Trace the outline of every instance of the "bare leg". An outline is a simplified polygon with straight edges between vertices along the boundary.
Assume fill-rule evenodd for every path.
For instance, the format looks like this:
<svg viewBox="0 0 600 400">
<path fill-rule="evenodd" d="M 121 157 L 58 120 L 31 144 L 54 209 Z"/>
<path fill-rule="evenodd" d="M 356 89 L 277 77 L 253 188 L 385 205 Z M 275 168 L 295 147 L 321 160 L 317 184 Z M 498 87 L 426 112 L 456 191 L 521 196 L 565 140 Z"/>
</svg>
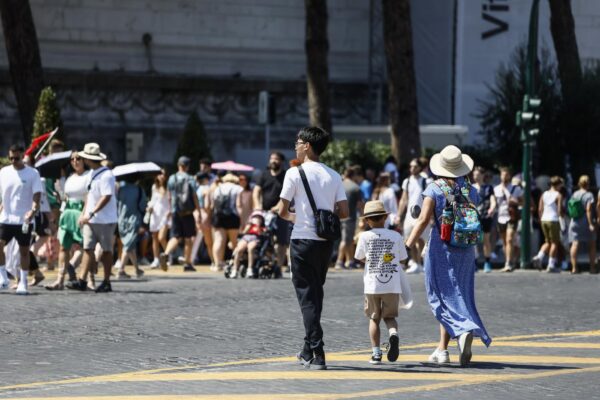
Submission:
<svg viewBox="0 0 600 400">
<path fill-rule="evenodd" d="M 577 254 L 579 245 L 579 241 L 573 241 L 571 245 L 570 251 L 570 255 L 572 268 L 572 273 L 577 273 L 579 272 L 577 264 Z M 591 253 L 590 256 L 591 258 Z"/>
<path fill-rule="evenodd" d="M 224 259 L 226 236 L 225 230 L 221 228 L 215 228 L 213 234 L 214 241 L 213 244 L 213 255 L 215 259 L 215 264 L 218 266 L 222 266 L 224 263 Z"/>
<path fill-rule="evenodd" d="M 256 255 L 255 251 L 258 245 L 258 241 L 253 241 L 248 244 L 248 269 L 250 269 L 254 266 Z"/>
<path fill-rule="evenodd" d="M 440 341 L 438 347 L 439 350 L 447 350 L 450 339 L 450 336 L 442 325 L 440 323 Z"/>
<path fill-rule="evenodd" d="M 213 237 L 212 228 L 208 227 L 210 228 L 203 227 L 202 230 L 203 238 L 210 260 L 214 265 L 215 261 L 213 251 Z"/>
<path fill-rule="evenodd" d="M 152 237 L 152 245 L 153 255 L 156 260 L 160 255 L 160 247 L 159 236 L 159 232 L 153 232 L 151 233 Z"/>
<path fill-rule="evenodd" d="M 95 259 L 94 252 L 93 250 L 84 250 L 84 252 L 81 264 L 81 269 L 80 276 L 82 280 L 87 281 L 87 276 L 90 269 L 92 263 Z"/>
<path fill-rule="evenodd" d="M 192 239 L 190 238 L 185 238 L 184 241 L 184 255 L 185 261 L 186 263 L 191 265 L 192 263 L 191 255 L 192 253 Z"/>
<path fill-rule="evenodd" d="M 241 240 L 236 247 L 235 251 L 234 252 L 234 269 L 237 271 L 239 269 L 240 263 L 240 258 L 243 252 L 247 250 L 248 248 L 247 243 L 245 240 Z"/>
<path fill-rule="evenodd" d="M 380 326 L 379 328 L 380 319 L 374 320 L 376 319 L 370 319 L 369 326 L 369 333 L 372 347 L 380 347 Z"/>
<path fill-rule="evenodd" d="M 102 254 L 102 261 L 104 269 L 104 281 L 110 281 L 111 270 L 113 261 L 113 256 L 112 251 L 104 251 Z"/>
</svg>

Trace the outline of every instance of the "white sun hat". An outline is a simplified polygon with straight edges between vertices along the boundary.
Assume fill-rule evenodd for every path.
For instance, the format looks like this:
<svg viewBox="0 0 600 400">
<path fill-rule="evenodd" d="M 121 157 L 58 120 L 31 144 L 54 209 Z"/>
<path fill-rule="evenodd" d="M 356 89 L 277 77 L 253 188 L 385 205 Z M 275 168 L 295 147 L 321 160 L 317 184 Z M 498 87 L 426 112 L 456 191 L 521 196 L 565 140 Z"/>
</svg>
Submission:
<svg viewBox="0 0 600 400">
<path fill-rule="evenodd" d="M 471 157 L 465 154 L 463 154 L 459 148 L 453 145 L 448 145 L 441 152 L 436 154 L 431 158 L 430 165 L 430 169 L 433 174 L 440 177 L 456 178 L 468 175 L 471 171 L 473 169 L 474 163 Z"/>
</svg>

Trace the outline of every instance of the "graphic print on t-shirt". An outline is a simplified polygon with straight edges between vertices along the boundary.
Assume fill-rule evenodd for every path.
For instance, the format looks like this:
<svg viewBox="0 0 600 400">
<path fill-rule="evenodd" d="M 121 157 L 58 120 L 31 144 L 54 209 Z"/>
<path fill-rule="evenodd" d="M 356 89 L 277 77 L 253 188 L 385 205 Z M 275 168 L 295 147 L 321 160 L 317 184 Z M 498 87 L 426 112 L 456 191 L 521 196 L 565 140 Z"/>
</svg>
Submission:
<svg viewBox="0 0 600 400">
<path fill-rule="evenodd" d="M 378 237 L 370 240 L 367 245 L 367 252 L 368 256 L 367 261 L 369 267 L 368 270 L 368 274 L 373 275 L 378 282 L 385 284 L 391 281 L 394 273 L 398 273 L 398 260 L 393 261 L 396 258 L 393 252 L 394 243 L 395 242 L 387 238 L 382 238 L 381 235 L 377 235 Z"/>
</svg>

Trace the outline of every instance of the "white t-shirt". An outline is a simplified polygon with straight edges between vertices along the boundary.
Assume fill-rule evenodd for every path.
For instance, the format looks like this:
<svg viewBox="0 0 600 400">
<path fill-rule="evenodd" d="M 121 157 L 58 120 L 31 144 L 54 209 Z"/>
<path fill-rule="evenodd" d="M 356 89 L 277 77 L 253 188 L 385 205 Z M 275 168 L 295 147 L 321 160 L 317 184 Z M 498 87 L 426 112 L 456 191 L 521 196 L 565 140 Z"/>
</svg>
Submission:
<svg viewBox="0 0 600 400">
<path fill-rule="evenodd" d="M 280 198 L 290 201 L 295 200 L 296 219 L 290 239 L 325 240 L 316 235 L 316 230 L 314 214 L 305 190 L 298 168 L 294 167 L 287 170 L 284 180 Z M 302 166 L 307 178 L 317 209 L 333 211 L 336 203 L 342 201 L 347 200 L 341 177 L 337 172 L 323 164 L 311 161 L 303 162 Z"/>
<path fill-rule="evenodd" d="M 65 194 L 67 199 L 77 201 L 83 201 L 87 192 L 87 188 L 89 176 L 89 169 L 88 171 L 84 171 L 82 175 L 74 173 L 68 177 L 65 183 L 64 188 Z"/>
<path fill-rule="evenodd" d="M 86 216 L 94 210 L 101 197 L 111 195 L 109 202 L 89 221 L 93 224 L 109 224 L 117 222 L 117 211 L 116 188 L 116 183 L 115 178 L 111 170 L 102 166 L 100 169 L 93 170 L 87 175 L 86 184 L 86 188 L 91 187 L 87 195 L 86 210 L 85 209 Z"/>
<path fill-rule="evenodd" d="M 499 184 L 494 189 L 494 194 L 497 200 L 498 214 L 498 223 L 505 224 L 510 220 L 510 217 L 508 209 L 509 200 L 512 199 L 515 201 L 519 201 L 519 200 L 523 195 L 523 189 L 519 186 L 513 186 L 511 183 L 506 186 Z"/>
<path fill-rule="evenodd" d="M 549 190 L 543 193 L 542 197 L 543 207 L 543 211 L 541 221 L 557 222 L 559 219 L 557 199 L 560 192 Z"/>
<path fill-rule="evenodd" d="M 22 169 L 16 170 L 12 165 L 8 165 L 0 170 L 0 194 L 3 206 L 0 215 L 0 224 L 21 225 L 24 221 L 24 215 L 32 209 L 33 197 L 34 193 L 43 193 L 44 191 L 39 173 L 36 169 L 26 166 Z"/>
<path fill-rule="evenodd" d="M 401 280 L 404 276 L 403 270 L 400 263 L 408 258 L 402 235 L 395 231 L 383 228 L 378 228 L 363 232 L 359 236 L 355 254 L 356 260 L 365 260 L 364 279 L 364 294 L 402 293 L 402 289 Z"/>
<path fill-rule="evenodd" d="M 406 219 L 413 219 L 410 211 L 413 206 L 417 205 L 421 207 L 423 202 L 423 198 L 422 194 L 424 190 L 431 181 L 430 179 L 427 179 L 421 176 L 416 177 L 411 175 L 410 177 L 405 179 L 402 184 L 402 190 L 408 193 L 408 201 L 407 208 Z"/>
</svg>

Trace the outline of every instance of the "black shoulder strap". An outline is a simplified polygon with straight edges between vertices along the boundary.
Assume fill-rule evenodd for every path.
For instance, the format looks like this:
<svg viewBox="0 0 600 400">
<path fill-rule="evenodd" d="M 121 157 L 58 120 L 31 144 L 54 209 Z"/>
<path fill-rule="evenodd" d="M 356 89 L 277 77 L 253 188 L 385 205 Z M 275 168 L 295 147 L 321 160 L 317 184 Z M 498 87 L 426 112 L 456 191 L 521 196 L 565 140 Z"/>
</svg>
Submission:
<svg viewBox="0 0 600 400">
<path fill-rule="evenodd" d="M 422 192 L 424 192 L 426 188 L 426 178 L 422 177 L 421 178 L 421 184 Z"/>
<path fill-rule="evenodd" d="M 315 216 L 317 215 L 317 208 L 310 187 L 305 173 L 301 165 L 298 168 L 304 187 L 312 209 Z"/>
<path fill-rule="evenodd" d="M 108 168 L 106 167 L 102 167 L 100 170 L 91 176 L 90 182 L 87 188 L 89 192 L 91 189 L 92 182 L 100 175 L 104 172 L 108 170 Z"/>
</svg>

